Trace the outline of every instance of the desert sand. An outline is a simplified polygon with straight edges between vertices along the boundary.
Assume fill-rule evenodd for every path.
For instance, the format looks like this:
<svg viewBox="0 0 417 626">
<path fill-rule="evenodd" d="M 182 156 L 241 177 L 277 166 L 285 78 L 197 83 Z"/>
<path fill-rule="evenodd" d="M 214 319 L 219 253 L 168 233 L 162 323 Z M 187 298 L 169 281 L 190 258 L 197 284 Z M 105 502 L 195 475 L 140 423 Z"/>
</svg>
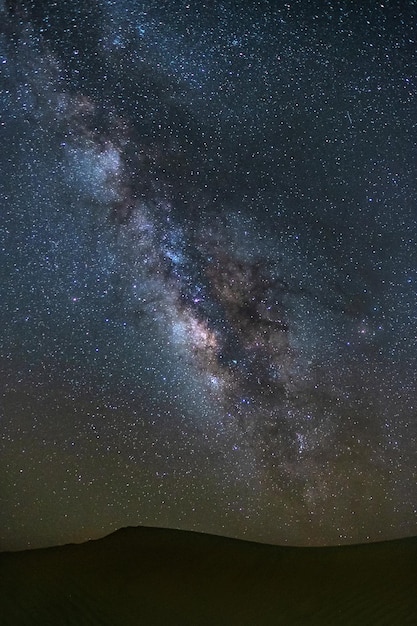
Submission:
<svg viewBox="0 0 417 626">
<path fill-rule="evenodd" d="M 417 538 L 354 546 L 319 548 L 280 547 L 184 531 L 139 527 L 123 529 L 102 539 L 82 544 L 22 552 L 0 554 L 0 625 L 5 626 L 172 626 L 207 626 L 236 625 L 243 626 L 284 625 L 415 626 L 417 622 Z"/>
</svg>

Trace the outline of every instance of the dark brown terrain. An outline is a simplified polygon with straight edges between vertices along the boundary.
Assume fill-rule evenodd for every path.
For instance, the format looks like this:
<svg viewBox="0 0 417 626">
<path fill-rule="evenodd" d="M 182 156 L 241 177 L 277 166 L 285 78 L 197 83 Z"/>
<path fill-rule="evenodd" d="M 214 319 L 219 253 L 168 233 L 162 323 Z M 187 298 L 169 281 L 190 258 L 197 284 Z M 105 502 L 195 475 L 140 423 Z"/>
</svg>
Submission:
<svg viewBox="0 0 417 626">
<path fill-rule="evenodd" d="M 22 552 L 0 554 L 0 626 L 213 626 L 230 625 L 249 626 L 284 625 L 415 626 L 417 622 L 417 538 L 346 547 L 312 548 L 280 547 L 182 531 L 138 527 L 121 530 L 103 539 L 82 544 Z"/>
</svg>

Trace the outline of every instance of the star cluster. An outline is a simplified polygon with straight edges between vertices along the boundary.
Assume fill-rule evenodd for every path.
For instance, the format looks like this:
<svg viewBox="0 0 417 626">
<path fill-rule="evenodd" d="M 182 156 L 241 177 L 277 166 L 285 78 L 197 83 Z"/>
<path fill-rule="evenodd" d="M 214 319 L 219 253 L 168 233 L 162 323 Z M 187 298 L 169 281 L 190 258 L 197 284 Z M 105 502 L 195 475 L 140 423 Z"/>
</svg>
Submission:
<svg viewBox="0 0 417 626">
<path fill-rule="evenodd" d="M 101 0 L 90 2 L 0 2 L 0 118 L 3 218 L 1 226 L 2 373 L 0 519 L 2 549 L 47 545 L 99 536 L 121 526 L 143 524 L 187 528 L 275 543 L 318 545 L 369 541 L 415 534 L 417 527 L 416 460 L 417 400 L 415 379 L 417 348 L 416 200 L 416 3 L 304 2 L 144 2 Z"/>
</svg>

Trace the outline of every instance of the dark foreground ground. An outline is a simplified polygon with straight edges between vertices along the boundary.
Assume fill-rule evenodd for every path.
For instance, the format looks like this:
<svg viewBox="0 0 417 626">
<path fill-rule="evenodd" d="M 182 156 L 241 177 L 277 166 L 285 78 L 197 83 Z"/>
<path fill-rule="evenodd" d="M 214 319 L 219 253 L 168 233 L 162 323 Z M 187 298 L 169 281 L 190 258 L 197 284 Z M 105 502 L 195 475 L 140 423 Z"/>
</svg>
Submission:
<svg viewBox="0 0 417 626">
<path fill-rule="evenodd" d="M 305 625 L 394 626 L 417 625 L 417 538 L 357 546 L 329 548 L 295 548 L 271 546 L 182 531 L 146 528 L 132 528 L 119 531 L 103 539 L 82 544 L 25 552 L 0 554 L 0 626 L 82 626 L 87 625 L 110 626 L 222 626 Z"/>
</svg>

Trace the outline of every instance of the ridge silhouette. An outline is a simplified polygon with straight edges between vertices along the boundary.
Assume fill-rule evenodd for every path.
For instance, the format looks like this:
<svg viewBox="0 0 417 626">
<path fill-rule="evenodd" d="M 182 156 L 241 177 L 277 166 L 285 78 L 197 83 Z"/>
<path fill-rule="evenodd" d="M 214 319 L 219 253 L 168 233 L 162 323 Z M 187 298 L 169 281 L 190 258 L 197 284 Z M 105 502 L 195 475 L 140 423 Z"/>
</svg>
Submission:
<svg viewBox="0 0 417 626">
<path fill-rule="evenodd" d="M 334 547 L 282 547 L 186 531 L 157 528 L 139 527 L 122 529 L 102 539 L 59 547 L 0 554 L 0 625 L 5 626 L 71 625 L 124 626 L 219 626 L 224 625 L 259 626 L 292 625 L 409 626 L 417 624 L 417 537 L 369 544 Z"/>
</svg>

